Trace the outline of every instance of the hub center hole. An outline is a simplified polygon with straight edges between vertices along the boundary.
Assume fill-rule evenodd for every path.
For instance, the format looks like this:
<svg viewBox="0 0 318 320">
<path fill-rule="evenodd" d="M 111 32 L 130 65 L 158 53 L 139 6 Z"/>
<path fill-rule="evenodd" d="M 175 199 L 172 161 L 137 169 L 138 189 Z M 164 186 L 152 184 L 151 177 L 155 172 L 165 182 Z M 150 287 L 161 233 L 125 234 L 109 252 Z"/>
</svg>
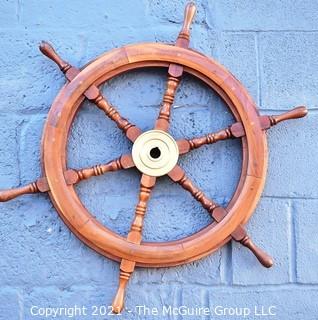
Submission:
<svg viewBox="0 0 318 320">
<path fill-rule="evenodd" d="M 153 159 L 157 159 L 161 156 L 161 152 L 159 148 L 157 147 L 155 147 L 150 150 L 150 155 Z"/>
</svg>

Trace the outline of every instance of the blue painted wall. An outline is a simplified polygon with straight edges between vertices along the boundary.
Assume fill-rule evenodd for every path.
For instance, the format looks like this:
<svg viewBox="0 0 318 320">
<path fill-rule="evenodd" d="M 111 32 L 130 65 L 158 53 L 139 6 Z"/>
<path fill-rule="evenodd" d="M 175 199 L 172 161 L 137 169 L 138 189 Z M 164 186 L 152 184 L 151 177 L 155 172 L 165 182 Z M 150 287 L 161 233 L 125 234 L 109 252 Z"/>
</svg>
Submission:
<svg viewBox="0 0 318 320">
<path fill-rule="evenodd" d="M 258 207 L 247 227 L 252 237 L 275 258 L 275 266 L 269 270 L 262 268 L 248 250 L 235 243 L 230 244 L 203 260 L 172 269 L 137 269 L 129 286 L 126 305 L 132 312 L 126 312 L 124 319 L 158 319 L 163 317 L 137 315 L 134 309 L 137 304 L 161 308 L 165 305 L 179 306 L 232 307 L 277 306 L 275 319 L 318 319 L 318 238 L 317 234 L 318 178 L 317 102 L 318 78 L 318 2 L 301 0 L 264 1 L 240 0 L 213 1 L 199 0 L 196 20 L 192 30 L 191 46 L 218 60 L 232 71 L 248 89 L 263 113 L 278 114 L 296 105 L 306 104 L 311 111 L 306 119 L 282 124 L 268 133 L 270 154 L 267 182 Z M 0 188 L 8 188 L 29 183 L 40 176 L 40 136 L 50 105 L 65 80 L 54 64 L 41 55 L 37 47 L 41 39 L 50 40 L 65 59 L 79 67 L 103 52 L 128 43 L 154 41 L 173 42 L 179 31 L 183 15 L 184 1 L 161 0 L 68 1 L 2 0 L 0 6 Z M 0 205 L 0 319 L 45 319 L 40 316 L 31 316 L 31 306 L 46 307 L 98 306 L 110 304 L 117 286 L 118 264 L 100 256 L 86 247 L 72 235 L 59 218 L 46 195 L 30 195 Z M 189 235 L 211 221 L 205 212 L 186 192 L 163 177 L 157 185 L 150 203 L 144 234 L 146 240 L 165 241 Z M 109 174 L 83 183 L 76 187 L 83 202 L 100 221 L 123 235 L 127 233 L 136 201 L 139 173 L 131 170 Z M 131 146 L 114 124 L 90 103 L 85 103 L 74 124 L 69 141 L 69 166 L 78 168 L 110 160 L 129 150 Z M 225 204 L 231 197 L 240 172 L 241 154 L 239 141 L 227 141 L 197 150 L 182 158 L 181 162 L 190 177 L 211 197 Z M 177 138 L 199 135 L 222 128 L 233 121 L 229 112 L 213 92 L 198 81 L 188 76 L 184 80 L 178 94 L 173 112 L 172 134 Z M 126 116 L 145 130 L 151 129 L 164 91 L 166 71 L 147 70 L 128 73 L 107 83 L 103 89 L 106 96 Z M 76 319 L 104 319 L 105 316 L 76 317 Z M 214 315 L 215 318 L 234 319 L 243 317 Z M 58 319 L 69 319 L 65 314 Z M 181 315 L 169 318 L 182 319 Z"/>
</svg>

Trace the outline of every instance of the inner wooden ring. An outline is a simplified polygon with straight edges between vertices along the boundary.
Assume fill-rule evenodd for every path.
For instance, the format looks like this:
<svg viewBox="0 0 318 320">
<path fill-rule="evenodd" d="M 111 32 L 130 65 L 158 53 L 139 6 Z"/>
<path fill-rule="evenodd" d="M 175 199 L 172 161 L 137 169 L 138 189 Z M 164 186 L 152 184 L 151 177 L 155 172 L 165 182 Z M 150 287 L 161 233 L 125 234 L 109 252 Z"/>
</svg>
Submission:
<svg viewBox="0 0 318 320">
<path fill-rule="evenodd" d="M 194 51 L 163 44 L 155 44 L 149 43 L 128 46 L 113 50 L 101 56 L 85 67 L 72 82 L 64 86 L 55 100 L 50 110 L 43 134 L 42 149 L 43 171 L 47 178 L 50 189 L 49 193 L 54 205 L 62 219 L 69 227 L 84 243 L 105 256 L 118 260 L 123 258 L 137 262 L 137 265 L 152 267 L 177 265 L 198 259 L 216 250 L 229 240 L 231 234 L 240 223 L 245 223 L 253 212 L 263 189 L 266 175 L 267 161 L 266 137 L 260 126 L 257 108 L 243 86 L 223 67 L 212 59 Z M 176 63 L 184 66 L 185 71 L 201 79 L 218 92 L 231 109 L 236 119 L 242 122 L 247 136 L 242 139 L 243 147 L 243 156 L 242 171 L 239 183 L 235 193 L 227 208 L 229 214 L 219 223 L 213 223 L 191 236 L 175 241 L 161 243 L 145 242 L 139 245 L 131 243 L 124 238 L 104 226 L 93 217 L 82 204 L 75 191 L 73 186 L 67 185 L 63 173 L 66 168 L 66 159 L 65 155 L 68 133 L 75 114 L 84 98 L 83 94 L 91 84 L 98 85 L 110 78 L 132 69 L 154 66 L 168 67 L 169 63 Z"/>
</svg>

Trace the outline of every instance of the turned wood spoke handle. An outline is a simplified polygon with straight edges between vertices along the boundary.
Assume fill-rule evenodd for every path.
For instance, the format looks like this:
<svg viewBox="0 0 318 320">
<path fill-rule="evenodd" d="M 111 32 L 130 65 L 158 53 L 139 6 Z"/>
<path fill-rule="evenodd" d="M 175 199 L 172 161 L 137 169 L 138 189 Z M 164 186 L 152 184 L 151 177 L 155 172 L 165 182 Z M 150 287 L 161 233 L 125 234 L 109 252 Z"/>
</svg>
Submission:
<svg viewBox="0 0 318 320">
<path fill-rule="evenodd" d="M 282 121 L 294 119 L 301 118 L 307 115 L 308 112 L 307 108 L 303 106 L 299 106 L 289 111 L 279 115 L 275 115 L 270 117 L 271 123 L 271 125 L 273 125 L 277 124 Z"/>
<path fill-rule="evenodd" d="M 0 202 L 5 202 L 13 199 L 17 197 L 22 195 L 34 193 L 39 192 L 39 190 L 35 182 L 30 184 L 22 187 L 5 190 L 0 191 Z"/>
<path fill-rule="evenodd" d="M 194 18 L 196 11 L 196 7 L 194 3 L 193 2 L 189 2 L 191 3 L 188 3 L 185 9 L 183 26 L 182 27 L 181 33 L 188 36 L 189 38 L 190 31 L 190 27 Z"/>
<path fill-rule="evenodd" d="M 272 257 L 256 245 L 248 235 L 247 235 L 239 242 L 243 245 L 252 251 L 253 253 L 259 261 L 264 267 L 268 268 L 272 267 L 273 263 L 273 261 Z"/>
<path fill-rule="evenodd" d="M 113 313 L 118 314 L 121 312 L 124 306 L 125 292 L 127 285 L 131 275 L 131 273 L 125 272 L 121 270 L 120 271 L 119 283 L 117 291 L 112 303 L 112 309 Z"/>
<path fill-rule="evenodd" d="M 255 244 L 247 233 L 246 229 L 241 225 L 239 225 L 235 231 L 231 234 L 232 238 L 236 241 L 239 242 L 250 250 L 264 267 L 269 268 L 273 265 L 273 260 L 271 256 L 270 256 L 264 251 L 257 246 Z"/>
<path fill-rule="evenodd" d="M 51 44 L 45 41 L 42 41 L 39 47 L 40 51 L 46 56 L 57 64 L 61 70 L 64 73 L 71 67 L 70 64 L 63 60 L 56 52 Z"/>
<path fill-rule="evenodd" d="M 231 236 L 235 241 L 239 242 L 250 250 L 264 267 L 269 268 L 273 265 L 273 260 L 271 256 L 270 256 L 264 251 L 257 246 L 255 244 L 247 233 L 247 232 L 243 225 L 239 225 L 231 235 Z M 215 221 L 219 222 L 223 220 L 227 214 L 227 212 L 224 208 L 220 207 L 216 207 L 213 211 L 212 215 L 215 220 Z"/>
</svg>

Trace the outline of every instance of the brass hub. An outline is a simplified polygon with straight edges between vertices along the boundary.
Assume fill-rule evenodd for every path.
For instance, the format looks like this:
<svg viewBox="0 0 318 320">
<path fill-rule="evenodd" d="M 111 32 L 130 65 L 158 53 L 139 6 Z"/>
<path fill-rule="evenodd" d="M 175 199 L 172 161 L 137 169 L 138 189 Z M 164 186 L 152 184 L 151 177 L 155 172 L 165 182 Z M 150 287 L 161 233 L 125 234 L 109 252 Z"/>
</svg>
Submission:
<svg viewBox="0 0 318 320">
<path fill-rule="evenodd" d="M 132 151 L 132 155 L 134 163 L 139 171 L 150 176 L 162 176 L 166 174 L 172 170 L 177 163 L 179 155 L 179 150 L 176 142 L 172 136 L 165 132 L 160 130 L 150 130 L 140 135 L 136 140 L 133 145 Z"/>
</svg>

